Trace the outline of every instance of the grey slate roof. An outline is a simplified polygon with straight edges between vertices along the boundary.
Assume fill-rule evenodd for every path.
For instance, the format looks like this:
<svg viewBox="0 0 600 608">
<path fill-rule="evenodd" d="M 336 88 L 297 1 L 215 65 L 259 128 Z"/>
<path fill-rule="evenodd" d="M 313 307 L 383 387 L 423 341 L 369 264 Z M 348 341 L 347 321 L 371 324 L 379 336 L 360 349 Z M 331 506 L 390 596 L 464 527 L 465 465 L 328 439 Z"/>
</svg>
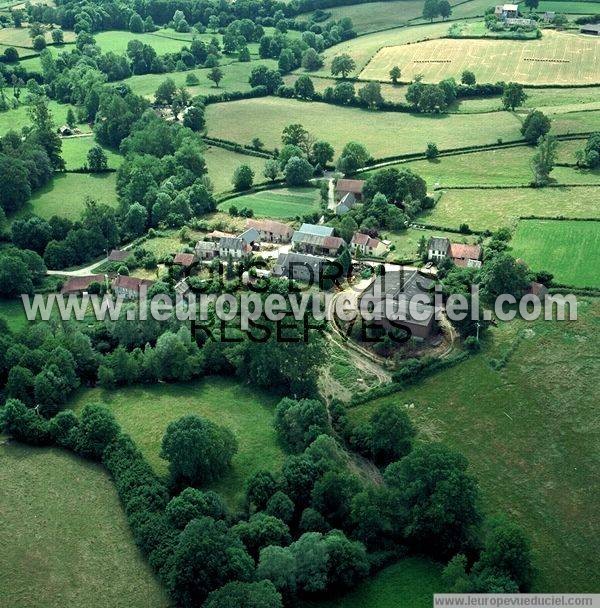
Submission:
<svg viewBox="0 0 600 608">
<path fill-rule="evenodd" d="M 275 274 L 280 275 L 284 275 L 290 278 L 301 281 L 318 281 L 323 267 L 327 260 L 321 257 L 290 252 L 285 254 L 280 254 L 275 267 Z"/>
<path fill-rule="evenodd" d="M 334 227 L 304 223 L 297 232 L 310 234 L 324 237 L 332 235 L 334 231 Z"/>
<path fill-rule="evenodd" d="M 219 241 L 219 249 L 243 250 L 244 246 L 244 241 L 239 237 L 222 237 Z"/>
<path fill-rule="evenodd" d="M 449 239 L 441 237 L 430 237 L 428 244 L 428 249 L 439 251 L 447 251 L 450 247 L 450 243 Z"/>
</svg>

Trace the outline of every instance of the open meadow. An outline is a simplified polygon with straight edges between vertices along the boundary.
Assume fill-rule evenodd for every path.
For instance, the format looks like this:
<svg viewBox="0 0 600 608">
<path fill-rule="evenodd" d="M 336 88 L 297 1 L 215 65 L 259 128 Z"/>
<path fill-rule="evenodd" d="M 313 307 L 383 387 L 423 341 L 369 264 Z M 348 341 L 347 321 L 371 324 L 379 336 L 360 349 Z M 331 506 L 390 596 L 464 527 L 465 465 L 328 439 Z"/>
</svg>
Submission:
<svg viewBox="0 0 600 608">
<path fill-rule="evenodd" d="M 543 13 L 547 11 L 553 11 L 557 13 L 569 14 L 573 14 L 577 15 L 582 14 L 600 14 L 600 8 L 598 0 L 585 0 L 581 1 L 575 0 L 541 0 L 536 10 L 538 12 Z"/>
<path fill-rule="evenodd" d="M 0 516 L 4 530 L 0 538 L 0 571 L 2 575 L 2 605 L 12 608 L 93 606 L 97 608 L 167 608 L 170 603 L 134 542 L 112 482 L 101 467 L 62 450 L 31 447 L 8 441 L 6 437 L 0 435 Z"/>
<path fill-rule="evenodd" d="M 522 258 L 534 270 L 546 270 L 552 273 L 556 282 L 577 287 L 593 287 L 600 288 L 600 221 L 564 221 L 542 220 L 521 220 L 510 243 L 515 256 Z"/>
<path fill-rule="evenodd" d="M 277 62 L 273 60 L 259 60 L 248 62 L 236 62 L 220 65 L 223 73 L 223 78 L 218 87 L 206 77 L 211 70 L 198 68 L 189 71 L 158 74 L 135 75 L 122 81 L 126 85 L 130 86 L 134 93 L 152 99 L 159 85 L 168 78 L 172 79 L 178 87 L 185 87 L 192 96 L 199 95 L 219 94 L 225 92 L 239 91 L 244 92 L 252 89 L 248 81 L 252 69 L 260 65 L 265 65 L 271 68 L 276 68 Z M 187 85 L 186 80 L 189 74 L 193 74 L 198 78 L 199 84 L 195 85 Z"/>
<path fill-rule="evenodd" d="M 188 414 L 197 414 L 229 428 L 239 441 L 239 451 L 233 458 L 231 471 L 211 487 L 223 494 L 232 508 L 238 507 L 243 496 L 246 479 L 259 469 L 277 470 L 283 461 L 283 453 L 278 444 L 272 423 L 277 397 L 257 391 L 235 381 L 217 377 L 210 377 L 203 381 L 187 384 L 145 386 L 115 389 L 109 392 L 98 389 L 82 390 L 76 397 L 72 405 L 77 412 L 87 403 L 103 402 L 110 408 L 125 432 L 129 433 L 157 472 L 161 474 L 167 474 L 167 462 L 159 457 L 162 438 L 169 423 Z"/>
<path fill-rule="evenodd" d="M 204 151 L 204 157 L 208 170 L 208 176 L 213 184 L 215 193 L 218 194 L 224 192 L 233 190 L 232 178 L 235 171 L 240 165 L 248 165 L 254 172 L 254 182 L 259 183 L 267 180 L 263 175 L 263 171 L 266 161 L 264 158 L 239 153 L 215 146 L 208 146 Z"/>
<path fill-rule="evenodd" d="M 532 538 L 535 565 L 539 571 L 534 590 L 548 592 L 597 592 L 597 573 L 600 569 L 599 538 L 596 510 L 600 496 L 597 482 L 599 430 L 597 416 L 597 399 L 600 375 L 600 358 L 596 336 L 599 329 L 600 300 L 580 300 L 578 321 L 513 321 L 492 329 L 484 352 L 420 382 L 415 386 L 351 410 L 354 420 L 364 420 L 383 403 L 405 404 L 423 439 L 445 442 L 469 458 L 471 472 L 478 478 L 483 494 L 485 508 L 489 513 L 504 512 L 521 525 Z M 502 357 L 508 358 L 505 366 L 495 369 L 490 363 Z"/>
<path fill-rule="evenodd" d="M 138 34 L 127 31 L 112 30 L 94 33 L 94 37 L 104 53 L 111 52 L 125 55 L 129 41 L 134 40 L 138 40 L 152 47 L 158 55 L 177 52 L 184 46 L 189 46 L 190 40 L 185 40 L 156 35 L 152 33 L 144 33 Z"/>
<path fill-rule="evenodd" d="M 87 137 L 71 137 L 62 139 L 62 156 L 65 161 L 67 170 L 77 170 L 85 167 L 87 163 L 87 155 L 90 149 L 98 145 L 93 136 Z M 107 148 L 103 148 L 107 158 L 109 168 L 113 169 L 117 169 L 123 161 L 123 156 Z"/>
<path fill-rule="evenodd" d="M 219 210 L 226 211 L 233 205 L 240 209 L 244 207 L 251 208 L 256 216 L 280 219 L 289 219 L 298 217 L 318 211 L 320 198 L 319 190 L 314 188 L 287 188 L 268 191 L 262 191 L 227 200 L 219 205 Z"/>
<path fill-rule="evenodd" d="M 231 141 L 246 143 L 258 136 L 270 150 L 281 145 L 281 134 L 284 127 L 293 122 L 300 123 L 319 139 L 329 140 L 338 155 L 347 142 L 356 141 L 364 144 L 375 159 L 408 153 L 424 152 L 429 141 L 435 140 L 440 150 L 467 146 L 497 143 L 498 138 L 507 141 L 520 139 L 520 120 L 510 113 L 502 112 L 497 114 L 497 120 L 491 121 L 488 115 L 424 115 L 388 112 L 377 112 L 354 108 L 342 107 L 321 103 L 307 103 L 295 100 L 275 98 L 261 98 L 209 105 L 206 114 L 209 135 Z M 566 128 L 576 128 L 572 122 Z"/>
<path fill-rule="evenodd" d="M 401 69 L 403 79 L 412 79 L 418 74 L 422 74 L 426 82 L 437 82 L 448 77 L 459 79 L 463 69 L 473 70 L 479 82 L 515 81 L 526 84 L 589 84 L 600 83 L 600 39 L 590 36 L 550 31 L 545 31 L 542 39 L 529 41 L 511 40 L 456 39 L 432 40 L 415 44 L 395 46 L 388 45 L 380 50 L 360 73 L 362 79 L 388 80 L 390 68 L 397 64 Z"/>
<path fill-rule="evenodd" d="M 519 217 L 528 216 L 549 217 L 564 216 L 570 218 L 600 218 L 600 209 L 598 205 L 599 187 L 588 186 L 572 187 L 565 186 L 546 188 L 518 188 L 449 190 L 444 192 L 434 208 L 423 213 L 417 220 L 429 224 L 457 229 L 463 223 L 467 223 L 472 230 L 493 230 L 503 227 L 514 227 Z"/>
<path fill-rule="evenodd" d="M 532 180 L 531 160 L 535 152 L 533 147 L 522 145 L 499 149 L 441 156 L 433 160 L 423 160 L 403 162 L 393 166 L 399 169 L 410 169 L 425 179 L 430 189 L 437 185 L 443 187 L 472 186 L 482 185 L 511 186 L 529 185 Z M 600 170 L 579 169 L 572 167 L 556 166 L 550 175 L 557 184 L 579 184 L 600 185 Z M 585 140 L 558 141 L 558 157 L 560 161 L 573 163 L 575 150 L 585 145 Z M 360 172 L 360 176 L 364 178 L 374 173 L 375 171 Z"/>
<path fill-rule="evenodd" d="M 85 201 L 88 196 L 100 203 L 104 203 L 113 207 L 117 207 L 116 180 L 116 173 L 87 174 L 83 173 L 62 173 L 56 175 L 52 181 L 35 192 L 30 200 L 20 212 L 12 217 L 22 217 L 32 213 L 46 219 L 56 215 L 74 220 L 79 220 Z"/>
<path fill-rule="evenodd" d="M 10 28 L 9 27 L 0 29 L 0 44 L 7 46 L 20 47 L 22 48 L 33 49 L 33 42 L 27 27 L 15 28 Z M 66 43 L 73 43 L 77 37 L 73 31 L 63 31 L 64 41 Z M 50 30 L 45 32 L 45 37 L 46 43 L 60 49 L 64 45 L 54 45 L 52 39 Z"/>
</svg>

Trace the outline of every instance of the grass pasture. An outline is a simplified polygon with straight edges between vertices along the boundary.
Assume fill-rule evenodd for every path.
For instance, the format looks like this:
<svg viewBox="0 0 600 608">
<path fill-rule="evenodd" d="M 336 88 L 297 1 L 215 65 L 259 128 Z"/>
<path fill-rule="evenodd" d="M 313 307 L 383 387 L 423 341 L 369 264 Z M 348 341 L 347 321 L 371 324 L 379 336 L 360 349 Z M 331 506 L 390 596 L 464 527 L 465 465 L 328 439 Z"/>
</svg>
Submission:
<svg viewBox="0 0 600 608">
<path fill-rule="evenodd" d="M 207 77 L 210 70 L 197 68 L 186 72 L 173 72 L 161 74 L 155 74 L 135 75 L 121 82 L 130 86 L 134 93 L 153 99 L 158 86 L 167 78 L 171 78 L 178 87 L 185 87 L 193 96 L 200 95 L 219 94 L 223 92 L 240 91 L 245 92 L 251 89 L 248 80 L 252 69 L 260 65 L 266 65 L 271 68 L 276 68 L 277 62 L 273 60 L 261 60 L 241 63 L 236 62 L 221 66 L 224 76 L 218 88 Z M 198 78 L 200 84 L 192 86 L 186 85 L 186 76 L 191 73 L 195 74 Z"/>
<path fill-rule="evenodd" d="M 117 389 L 107 392 L 97 389 L 81 391 L 72 405 L 77 412 L 85 403 L 104 402 L 113 412 L 125 431 L 129 433 L 159 474 L 167 474 L 167 462 L 159 457 L 163 435 L 169 423 L 188 414 L 198 414 L 232 430 L 239 442 L 239 451 L 234 457 L 231 471 L 221 480 L 215 483 L 212 488 L 222 493 L 233 507 L 237 506 L 243 495 L 245 480 L 258 469 L 277 470 L 282 462 L 283 453 L 278 444 L 272 422 L 276 398 L 231 380 L 216 377 L 212 377 L 206 381 L 187 384 L 144 386 Z"/>
<path fill-rule="evenodd" d="M 547 270 L 555 275 L 555 282 L 578 287 L 600 287 L 600 221 L 579 221 L 523 220 L 519 222 L 511 243 L 514 255 L 525 260 L 533 270 Z"/>
<path fill-rule="evenodd" d="M 557 0 L 541 0 L 535 12 L 542 13 L 548 11 L 552 11 L 558 13 L 579 15 L 580 14 L 600 14 L 600 7 L 597 1 L 558 0 Z"/>
<path fill-rule="evenodd" d="M 266 180 L 262 174 L 266 161 L 264 158 L 242 154 L 214 146 L 209 146 L 204 152 L 204 156 L 208 170 L 208 175 L 214 187 L 214 192 L 218 194 L 233 189 L 232 178 L 235 170 L 241 165 L 249 165 L 255 174 L 254 180 L 256 184 Z"/>
<path fill-rule="evenodd" d="M 72 220 L 78 220 L 83 209 L 85 200 L 88 196 L 101 203 L 107 204 L 113 207 L 117 207 L 116 180 L 116 173 L 89 174 L 77 173 L 63 173 L 56 175 L 50 183 L 34 193 L 26 207 L 16 217 L 24 215 L 31 212 L 47 220 L 54 215 L 66 217 Z"/>
<path fill-rule="evenodd" d="M 10 130 L 20 131 L 22 128 L 31 124 L 28 113 L 28 106 L 23 103 L 16 108 L 8 110 L 0 113 L 0 134 L 3 134 Z M 53 100 L 48 100 L 48 107 L 52 114 L 55 125 L 58 127 L 66 122 L 66 116 L 70 106 L 75 113 L 76 108 L 67 104 L 60 104 Z M 83 132 L 89 131 L 88 124 L 78 124 L 77 127 Z"/>
<path fill-rule="evenodd" d="M 30 447 L 8 441 L 0 436 L 0 485 L 0 517 L 3 523 L 3 533 L 0 539 L 0 571 L 2 575 L 2 605 L 14 608 L 88 606 L 111 608 L 126 606 L 133 608 L 166 608 L 171 605 L 134 542 L 112 482 L 101 467 L 60 450 Z"/>
<path fill-rule="evenodd" d="M 349 593 L 336 600 L 319 602 L 306 602 L 302 608 L 395 608 L 402 606 L 413 608 L 430 608 L 433 600 L 433 593 L 440 591 L 442 587 L 441 580 L 441 566 L 428 560 L 416 558 L 407 558 L 387 567 Z"/>
<path fill-rule="evenodd" d="M 67 170 L 74 170 L 83 168 L 87 163 L 87 155 L 90 149 L 98 145 L 93 136 L 88 137 L 72 137 L 62 139 L 62 156 L 65 161 Z M 103 148 L 108 160 L 108 167 L 112 169 L 117 169 L 123 161 L 123 157 L 119 154 L 109 149 Z"/>
<path fill-rule="evenodd" d="M 388 80 L 390 68 L 397 64 L 401 69 L 403 79 L 411 79 L 421 73 L 427 82 L 437 82 L 448 77 L 459 79 L 463 69 L 473 70 L 479 82 L 515 81 L 525 84 L 587 84 L 600 83 L 600 39 L 590 36 L 557 32 L 548 30 L 541 39 L 528 41 L 507 40 L 457 39 L 430 40 L 416 44 L 395 46 L 389 43 L 376 54 L 359 75 L 363 79 Z"/>
<path fill-rule="evenodd" d="M 454 115 L 422 115 L 402 113 L 374 112 L 357 108 L 340 107 L 316 102 L 309 103 L 279 98 L 260 98 L 211 105 L 206 108 L 206 116 L 209 136 L 245 143 L 258 136 L 270 150 L 281 145 L 281 135 L 283 128 L 292 122 L 300 123 L 318 138 L 331 142 L 338 154 L 348 141 L 358 141 L 365 145 L 373 157 L 382 158 L 400 154 L 425 151 L 428 141 L 435 141 L 440 150 L 457 147 L 495 143 L 499 138 L 508 141 L 520 139 L 520 119 L 509 113 L 498 113 L 493 121 L 486 114 Z"/>
<path fill-rule="evenodd" d="M 461 223 L 467 223 L 472 229 L 481 230 L 515 226 L 519 217 L 533 215 L 543 217 L 563 216 L 569 218 L 600 218 L 600 210 L 597 204 L 600 188 L 591 186 L 569 187 L 565 186 L 539 189 L 525 188 L 451 190 L 444 192 L 434 208 L 421 215 L 418 221 L 439 226 L 458 228 Z"/>
<path fill-rule="evenodd" d="M 127 31 L 116 30 L 104 31 L 95 33 L 94 38 L 104 53 L 111 52 L 125 55 L 129 41 L 134 40 L 139 40 L 145 44 L 152 46 L 158 55 L 177 52 L 184 46 L 189 46 L 190 40 L 160 36 L 150 33 L 146 33 L 138 34 Z"/>
<path fill-rule="evenodd" d="M 593 592 L 597 590 L 597 573 L 600 569 L 599 538 L 596 510 L 600 497 L 596 481 L 599 462 L 598 449 L 600 434 L 597 419 L 597 401 L 600 373 L 600 361 L 597 337 L 600 326 L 600 300 L 580 300 L 577 321 L 512 321 L 491 330 L 486 350 L 403 391 L 350 410 L 355 420 L 364 420 L 380 405 L 391 402 L 407 405 L 422 439 L 444 442 L 463 453 L 470 460 L 470 469 L 480 483 L 485 508 L 489 513 L 503 512 L 516 521 L 532 539 L 534 563 L 538 570 L 534 591 L 553 592 Z M 512 352 L 503 368 L 495 370 L 489 363 Z"/>
<path fill-rule="evenodd" d="M 288 219 L 318 211 L 320 198 L 319 190 L 314 188 L 286 188 L 282 189 L 262 191 L 227 200 L 219 205 L 219 210 L 226 211 L 234 204 L 238 209 L 245 207 L 253 209 L 256 216 L 261 216 L 278 219 Z"/>
<path fill-rule="evenodd" d="M 442 187 L 473 186 L 481 185 L 510 186 L 529 185 L 533 176 L 530 163 L 535 151 L 533 147 L 525 146 L 514 146 L 514 147 L 444 156 L 431 160 L 408 161 L 394 165 L 397 169 L 408 168 L 425 179 L 430 189 L 438 184 Z M 577 184 L 600 185 L 600 170 L 590 170 L 559 166 L 554 168 L 551 177 L 559 184 Z M 567 141 L 559 141 L 558 156 L 560 162 L 574 162 L 575 150 L 584 146 L 585 140 L 571 140 Z M 361 173 L 362 178 L 370 176 L 377 171 L 369 171 Z"/>
<path fill-rule="evenodd" d="M 33 43 L 27 27 L 20 28 L 4 28 L 0 29 L 0 44 L 7 46 L 20 47 L 29 49 L 33 49 Z M 64 43 L 71 43 L 75 41 L 76 37 L 75 33 L 71 31 L 64 31 Z M 62 48 L 62 45 L 53 45 L 52 39 L 50 31 L 46 31 L 45 36 L 46 42 L 58 48 Z"/>
<path fill-rule="evenodd" d="M 477 237 L 464 235 L 436 230 L 425 230 L 409 228 L 401 232 L 383 232 L 381 238 L 386 239 L 391 241 L 394 249 L 388 257 L 388 260 L 398 259 L 403 260 L 411 259 L 416 260 L 418 256 L 418 248 L 420 239 L 423 237 L 427 240 L 431 237 L 447 238 L 454 243 L 458 243 L 473 244 L 477 242 Z"/>
</svg>

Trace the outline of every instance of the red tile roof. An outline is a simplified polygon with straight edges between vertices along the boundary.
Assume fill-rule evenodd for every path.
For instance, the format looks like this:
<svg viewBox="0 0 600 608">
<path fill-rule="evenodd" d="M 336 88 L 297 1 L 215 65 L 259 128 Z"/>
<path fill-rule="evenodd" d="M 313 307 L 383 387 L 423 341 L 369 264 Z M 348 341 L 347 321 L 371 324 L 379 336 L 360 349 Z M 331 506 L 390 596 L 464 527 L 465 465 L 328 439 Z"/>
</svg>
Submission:
<svg viewBox="0 0 600 608">
<path fill-rule="evenodd" d="M 343 239 L 339 237 L 333 236 L 328 236 L 323 238 L 323 247 L 332 250 L 336 250 L 340 248 L 344 243 Z"/>
<path fill-rule="evenodd" d="M 113 288 L 121 288 L 134 291 L 139 291 L 142 286 L 146 286 L 148 287 L 152 285 L 154 281 L 147 279 L 138 278 L 124 275 L 119 275 L 112 281 Z"/>
<path fill-rule="evenodd" d="M 177 253 L 174 258 L 173 263 L 187 267 L 192 265 L 195 260 L 195 255 L 190 253 Z"/>
<path fill-rule="evenodd" d="M 70 277 L 63 286 L 61 290 L 61 294 L 77 293 L 87 291 L 91 283 L 95 282 L 100 283 L 104 282 L 105 278 L 104 274 L 98 274 L 96 275 L 90 275 L 74 277 Z"/>
<path fill-rule="evenodd" d="M 362 194 L 364 184 L 364 180 L 344 179 L 337 180 L 336 189 L 337 192 L 351 192 L 357 194 Z"/>
<path fill-rule="evenodd" d="M 289 235 L 294 231 L 289 226 L 283 223 L 272 220 L 261 220 L 247 219 L 246 223 L 246 227 L 250 228 L 254 228 L 259 231 L 267 232 L 284 236 Z"/>
<path fill-rule="evenodd" d="M 464 244 L 452 243 L 450 247 L 450 257 L 456 260 L 466 260 L 470 259 L 475 260 L 479 260 L 481 256 L 481 245 L 472 245 Z"/>
<path fill-rule="evenodd" d="M 370 237 L 366 234 L 360 233 L 356 232 L 358 233 L 354 233 L 351 243 L 357 245 L 367 245 L 368 242 Z"/>
</svg>

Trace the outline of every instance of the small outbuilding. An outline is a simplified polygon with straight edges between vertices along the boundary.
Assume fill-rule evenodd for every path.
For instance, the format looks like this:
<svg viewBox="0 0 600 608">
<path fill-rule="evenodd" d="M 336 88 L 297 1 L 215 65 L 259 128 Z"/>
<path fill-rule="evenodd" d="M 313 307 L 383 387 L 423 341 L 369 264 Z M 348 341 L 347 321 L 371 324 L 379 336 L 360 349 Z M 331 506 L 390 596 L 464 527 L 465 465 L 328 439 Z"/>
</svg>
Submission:
<svg viewBox="0 0 600 608">
<path fill-rule="evenodd" d="M 600 36 L 600 23 L 596 24 L 588 24 L 581 26 L 580 31 L 580 33 L 590 35 Z"/>
</svg>

